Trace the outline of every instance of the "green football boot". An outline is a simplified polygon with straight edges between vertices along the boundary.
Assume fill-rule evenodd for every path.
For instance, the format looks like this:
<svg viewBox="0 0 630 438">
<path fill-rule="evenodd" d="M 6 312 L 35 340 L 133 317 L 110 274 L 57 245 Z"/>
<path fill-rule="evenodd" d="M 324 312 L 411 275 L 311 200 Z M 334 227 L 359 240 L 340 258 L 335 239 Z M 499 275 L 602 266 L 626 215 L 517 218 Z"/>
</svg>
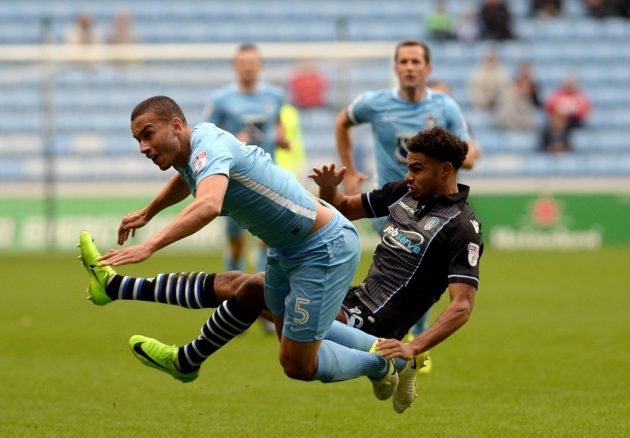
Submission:
<svg viewBox="0 0 630 438">
<path fill-rule="evenodd" d="M 394 393 L 399 383 L 399 377 L 393 362 L 392 360 L 387 360 L 387 370 L 384 376 L 379 379 L 370 379 L 373 387 L 373 392 L 377 399 L 382 400 L 386 400 L 391 397 Z M 377 339 L 372 346 L 369 353 L 380 354 L 380 352 L 377 347 L 378 342 L 382 339 Z"/>
<path fill-rule="evenodd" d="M 429 351 L 426 351 L 417 355 L 413 360 L 409 360 L 403 369 L 399 373 L 399 383 L 393 395 L 392 401 L 395 412 L 399 413 L 403 413 L 407 408 L 411 407 L 413 402 L 417 396 L 417 381 L 416 379 L 418 375 L 423 375 L 420 370 L 430 365 Z"/>
<path fill-rule="evenodd" d="M 129 343 L 132 352 L 136 358 L 145 365 L 164 372 L 185 383 L 191 382 L 199 376 L 199 369 L 189 373 L 182 373 L 176 366 L 178 353 L 178 347 L 164 344 L 154 339 L 140 335 L 135 335 L 130 338 Z"/>
<path fill-rule="evenodd" d="M 84 230 L 80 234 L 80 241 L 78 245 L 80 249 L 80 258 L 83 265 L 88 273 L 88 277 L 89 285 L 87 289 L 88 295 L 87 299 L 91 300 L 95 305 L 105 305 L 113 300 L 106 294 L 106 287 L 108 279 L 112 276 L 116 275 L 116 271 L 109 266 L 98 266 L 98 259 L 101 255 L 94 242 L 94 239 L 88 231 Z"/>
</svg>

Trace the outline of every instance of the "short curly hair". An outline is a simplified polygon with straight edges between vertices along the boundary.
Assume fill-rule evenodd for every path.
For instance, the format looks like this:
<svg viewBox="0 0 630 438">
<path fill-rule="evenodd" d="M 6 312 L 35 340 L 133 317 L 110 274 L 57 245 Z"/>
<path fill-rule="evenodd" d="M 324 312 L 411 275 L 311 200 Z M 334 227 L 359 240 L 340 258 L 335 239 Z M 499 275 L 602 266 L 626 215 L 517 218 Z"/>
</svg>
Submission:
<svg viewBox="0 0 630 438">
<path fill-rule="evenodd" d="M 461 168 L 468 152 L 468 146 L 466 142 L 442 127 L 435 127 L 421 131 L 408 140 L 407 144 L 407 148 L 410 152 L 421 153 L 429 157 L 442 162 L 450 162 L 457 169 Z"/>
</svg>

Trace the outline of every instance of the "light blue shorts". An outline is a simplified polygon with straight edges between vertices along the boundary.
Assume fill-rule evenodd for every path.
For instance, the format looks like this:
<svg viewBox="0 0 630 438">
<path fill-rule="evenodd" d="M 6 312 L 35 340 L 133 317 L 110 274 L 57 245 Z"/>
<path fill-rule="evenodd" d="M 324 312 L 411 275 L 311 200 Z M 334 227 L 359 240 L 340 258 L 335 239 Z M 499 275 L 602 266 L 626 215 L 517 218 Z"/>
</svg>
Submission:
<svg viewBox="0 0 630 438">
<path fill-rule="evenodd" d="M 354 227 L 348 220 L 335 210 L 335 214 L 329 223 L 315 233 L 309 236 L 305 242 L 297 248 L 281 251 L 269 247 L 265 284 L 265 302 L 274 315 L 284 315 L 283 335 L 292 340 L 300 342 L 306 342 L 323 339 L 335 319 L 350 285 L 360 258 L 360 238 Z"/>
</svg>

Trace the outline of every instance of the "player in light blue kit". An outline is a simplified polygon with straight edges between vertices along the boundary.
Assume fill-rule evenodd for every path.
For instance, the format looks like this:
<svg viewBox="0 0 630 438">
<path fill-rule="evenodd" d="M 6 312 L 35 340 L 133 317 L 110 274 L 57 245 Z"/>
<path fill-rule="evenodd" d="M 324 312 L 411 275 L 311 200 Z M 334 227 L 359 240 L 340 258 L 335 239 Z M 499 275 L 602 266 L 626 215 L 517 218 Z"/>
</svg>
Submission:
<svg viewBox="0 0 630 438">
<path fill-rule="evenodd" d="M 430 48 L 423 42 L 411 40 L 401 42 L 396 46 L 394 71 L 400 84 L 398 88 L 366 92 L 356 97 L 349 106 L 340 111 L 337 117 L 335 126 L 337 147 L 341 162 L 347 168 L 344 180 L 345 195 L 354 195 L 360 193 L 360 183 L 370 178 L 356 169 L 352 154 L 351 128 L 359 124 L 370 123 L 374 136 L 378 188 L 389 182 L 404 178 L 407 172 L 406 159 L 407 153 L 406 142 L 419 131 L 437 126 L 444 127 L 468 143 L 469 150 L 463 168 L 473 168 L 477 153 L 464 117 L 457 103 L 448 95 L 432 90 L 426 86 L 426 81 L 432 70 Z M 428 314 L 425 314 L 411 332 L 415 335 L 428 328 Z M 384 223 L 384 218 L 377 218 L 372 222 L 376 230 L 380 233 Z M 430 363 L 422 369 L 423 373 L 429 372 L 431 368 Z"/>
<path fill-rule="evenodd" d="M 293 175 L 273 163 L 270 156 L 259 147 L 246 145 L 227 132 L 207 122 L 190 128 L 179 106 L 169 97 L 156 96 L 139 103 L 131 114 L 132 135 L 139 141 L 141 152 L 163 171 L 173 167 L 178 172 L 146 208 L 124 216 L 118 231 L 118 243 L 122 244 L 161 210 L 180 201 L 192 194 L 194 199 L 174 220 L 144 242 L 122 249 L 116 249 L 100 256 L 88 232 L 81 233 L 81 258 L 90 276 L 90 298 L 97 304 L 107 304 L 106 285 L 117 275 L 111 266 L 140 262 L 158 250 L 198 231 L 222 213 L 230 214 L 239 224 L 246 227 L 270 247 L 264 289 L 265 301 L 273 316 L 280 338 L 280 364 L 290 378 L 327 382 L 345 380 L 365 375 L 372 379 L 376 396 L 385 399 L 393 394 L 398 381 L 397 369 L 405 367 L 406 360 L 386 360 L 378 354 L 352 349 L 324 338 L 335 330 L 331 327 L 344 299 L 359 259 L 359 237 L 352 224 L 331 206 L 316 198 L 299 184 Z M 165 372 L 184 382 L 196 379 L 202 362 L 219 347 L 249 327 L 259 316 L 233 300 L 227 300 L 208 320 L 197 339 L 182 347 L 168 346 L 152 338 L 136 335 L 130 338 L 131 351 L 143 364 Z M 170 284 L 163 293 L 174 298 L 159 302 L 191 303 L 196 285 L 184 286 L 178 282 L 171 287 L 178 293 L 169 292 Z M 121 284 L 120 293 L 134 299 L 140 292 L 140 284 L 129 291 Z"/>
<path fill-rule="evenodd" d="M 208 121 L 231 133 L 244 143 L 258 146 L 273 157 L 275 146 L 288 147 L 279 118 L 280 110 L 285 101 L 285 93 L 282 89 L 259 80 L 263 62 L 257 47 L 251 44 L 243 44 L 238 49 L 232 64 L 237 77 L 237 82 L 218 89 L 211 95 L 211 102 L 205 110 Z M 226 269 L 244 271 L 244 254 L 246 243 L 246 233 L 235 221 L 227 217 L 227 230 L 229 249 L 226 258 Z M 262 245 L 259 252 L 257 270 L 264 270 L 266 262 L 266 248 Z"/>
</svg>

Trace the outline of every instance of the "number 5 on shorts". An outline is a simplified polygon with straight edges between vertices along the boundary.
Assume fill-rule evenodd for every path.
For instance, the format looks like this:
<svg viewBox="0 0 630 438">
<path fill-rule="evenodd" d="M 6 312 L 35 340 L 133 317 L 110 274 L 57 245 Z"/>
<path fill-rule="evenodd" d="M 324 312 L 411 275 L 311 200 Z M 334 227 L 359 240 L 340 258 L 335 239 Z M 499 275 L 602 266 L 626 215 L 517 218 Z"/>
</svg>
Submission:
<svg viewBox="0 0 630 438">
<path fill-rule="evenodd" d="M 309 312 L 303 307 L 310 303 L 310 299 L 302 298 L 297 297 L 295 303 L 295 309 L 296 313 L 300 315 L 300 317 L 294 317 L 293 322 L 297 324 L 302 324 L 306 323 L 309 319 Z"/>
</svg>

